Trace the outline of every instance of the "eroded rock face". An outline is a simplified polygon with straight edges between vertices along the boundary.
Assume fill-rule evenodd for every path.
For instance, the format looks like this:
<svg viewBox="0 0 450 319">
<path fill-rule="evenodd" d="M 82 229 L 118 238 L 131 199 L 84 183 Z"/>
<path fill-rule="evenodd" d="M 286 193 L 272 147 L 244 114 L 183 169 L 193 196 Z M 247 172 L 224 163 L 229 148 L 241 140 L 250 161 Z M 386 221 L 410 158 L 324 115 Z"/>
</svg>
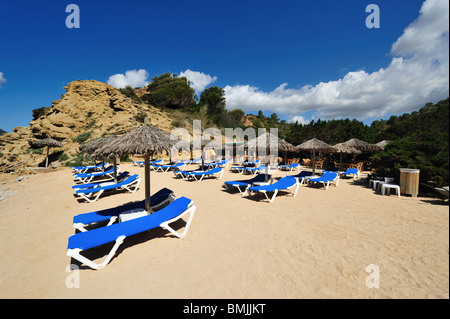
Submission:
<svg viewBox="0 0 450 319">
<path fill-rule="evenodd" d="M 0 136 L 0 172 L 9 172 L 19 170 L 25 167 L 36 166 L 45 160 L 46 150 L 38 150 L 31 148 L 29 141 L 50 137 L 61 142 L 64 147 L 51 149 L 50 154 L 56 152 L 66 155 L 69 159 L 79 152 L 78 148 L 80 143 L 111 134 L 123 134 L 142 124 L 134 117 L 144 114 L 149 118 L 151 124 L 170 133 L 172 126 L 172 121 L 165 112 L 142 103 L 137 102 L 129 98 L 113 87 L 102 82 L 91 80 L 70 82 L 66 88 L 66 93 L 58 100 L 52 102 L 52 106 L 45 108 L 39 118 L 30 122 L 29 127 L 15 127 L 11 133 L 5 133 Z"/>
</svg>

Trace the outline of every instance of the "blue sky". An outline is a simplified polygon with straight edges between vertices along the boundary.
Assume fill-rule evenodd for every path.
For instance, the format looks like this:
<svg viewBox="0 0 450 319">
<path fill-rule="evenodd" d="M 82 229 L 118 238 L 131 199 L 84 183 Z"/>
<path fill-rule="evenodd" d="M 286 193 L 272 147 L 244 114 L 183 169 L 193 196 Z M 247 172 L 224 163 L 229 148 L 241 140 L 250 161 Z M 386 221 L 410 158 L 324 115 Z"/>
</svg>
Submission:
<svg viewBox="0 0 450 319">
<path fill-rule="evenodd" d="M 308 123 L 313 118 L 357 118 L 367 123 L 375 119 L 418 109 L 427 102 L 435 102 L 448 96 L 448 25 L 448 0 L 403 0 L 257 1 L 155 1 L 151 0 L 109 1 L 53 1 L 6 1 L 0 0 L 0 128 L 9 131 L 16 126 L 27 126 L 31 119 L 31 109 L 49 105 L 65 93 L 64 86 L 75 80 L 93 79 L 117 85 L 117 78 L 141 84 L 164 72 L 186 74 L 198 91 L 210 85 L 225 87 L 228 109 L 239 108 L 254 113 L 260 108 L 267 114 L 275 112 L 283 119 Z M 72 2 L 80 7 L 80 29 L 67 29 L 65 7 Z M 380 7 L 380 28 L 367 28 L 365 22 L 367 15 L 365 8 L 372 2 Z"/>
</svg>

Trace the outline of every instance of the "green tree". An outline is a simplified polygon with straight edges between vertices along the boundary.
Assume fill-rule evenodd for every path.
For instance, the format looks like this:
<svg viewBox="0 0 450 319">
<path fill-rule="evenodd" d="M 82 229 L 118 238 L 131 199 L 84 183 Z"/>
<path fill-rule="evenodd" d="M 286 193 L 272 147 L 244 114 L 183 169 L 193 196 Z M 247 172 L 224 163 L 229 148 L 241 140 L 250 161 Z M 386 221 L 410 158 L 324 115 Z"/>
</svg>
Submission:
<svg viewBox="0 0 450 319">
<path fill-rule="evenodd" d="M 242 119 L 245 115 L 245 112 L 241 109 L 235 109 L 228 112 L 230 113 L 230 114 L 237 123 L 241 123 Z"/>
<path fill-rule="evenodd" d="M 147 87 L 147 94 L 143 95 L 142 99 L 149 104 L 160 108 L 181 109 L 187 111 L 191 111 L 196 108 L 195 94 L 195 90 L 191 88 L 189 81 L 184 77 L 179 77 L 175 74 L 171 74 L 168 72 L 154 77 Z"/>
<path fill-rule="evenodd" d="M 217 86 L 213 86 L 206 89 L 201 93 L 199 103 L 202 106 L 207 106 L 207 115 L 214 119 L 222 115 L 226 112 L 225 108 L 226 102 L 225 96 L 225 92 L 223 88 Z"/>
<path fill-rule="evenodd" d="M 134 101 L 141 102 L 141 98 L 140 97 L 136 95 L 135 90 L 130 86 L 126 86 L 125 88 L 119 89 L 119 91 L 128 97 L 134 100 Z"/>
<path fill-rule="evenodd" d="M 399 176 L 399 168 L 404 167 L 420 169 L 420 181 L 423 183 L 433 183 L 440 186 L 449 185 L 449 101 L 448 98 L 435 104 L 428 103 L 417 112 L 406 113 L 400 116 L 392 116 L 387 122 L 379 136 L 387 137 L 393 141 L 385 147 L 384 151 L 376 153 L 372 157 L 373 166 L 377 168 L 377 173 L 384 175 Z M 377 128 L 380 123 L 376 123 Z"/>
</svg>

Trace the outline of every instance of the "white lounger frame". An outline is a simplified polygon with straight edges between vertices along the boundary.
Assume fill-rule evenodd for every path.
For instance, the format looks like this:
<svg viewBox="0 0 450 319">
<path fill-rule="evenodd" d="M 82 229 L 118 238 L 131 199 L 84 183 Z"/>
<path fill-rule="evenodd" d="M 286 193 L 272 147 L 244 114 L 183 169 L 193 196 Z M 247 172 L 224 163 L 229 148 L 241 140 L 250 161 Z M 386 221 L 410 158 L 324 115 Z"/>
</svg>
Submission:
<svg viewBox="0 0 450 319">
<path fill-rule="evenodd" d="M 337 176 L 333 181 L 323 182 L 321 182 L 325 188 L 327 191 L 329 186 L 331 182 L 333 182 L 337 188 L 339 181 L 339 176 Z M 311 183 L 311 181 L 309 181 L 308 179 L 308 183 Z M 315 181 L 312 181 L 312 183 L 313 182 Z"/>
<path fill-rule="evenodd" d="M 160 170 L 162 172 L 167 172 L 172 168 L 173 168 L 174 165 L 160 165 L 162 166 L 158 166 L 154 169 L 157 171 Z M 175 167 L 176 169 L 181 171 L 186 167 L 186 163 L 183 163 L 183 165 Z M 166 167 L 161 167 L 163 166 L 168 166 Z"/>
<path fill-rule="evenodd" d="M 197 182 L 198 182 L 202 181 L 205 176 L 209 176 L 213 175 L 215 177 L 219 180 L 220 180 L 224 172 L 224 171 L 223 167 L 220 172 L 212 174 L 201 174 L 199 178 L 197 178 L 197 175 L 193 174 L 189 174 L 188 173 L 187 178 L 192 177 L 194 177 Z"/>
<path fill-rule="evenodd" d="M 104 174 L 99 174 L 88 176 L 84 178 L 78 177 L 76 177 L 74 178 L 80 181 L 85 184 L 90 182 L 93 178 L 100 176 L 104 176 L 106 175 L 112 178 L 114 177 L 114 173 L 112 172 Z M 121 172 L 120 171 L 120 169 L 118 166 L 116 172 L 117 173 Z M 98 172 L 93 172 L 96 173 L 100 173 Z"/>
<path fill-rule="evenodd" d="M 295 184 L 290 187 L 286 188 L 293 196 L 294 197 L 296 197 L 299 187 L 300 183 L 297 181 Z M 269 196 L 267 194 L 268 192 L 264 190 L 258 191 L 258 193 L 263 193 L 270 203 L 272 203 L 274 200 L 279 191 L 277 188 L 273 193 L 272 197 L 270 199 Z M 295 186 L 295 190 L 293 193 L 291 189 L 294 188 Z M 285 190 L 284 188 L 283 190 Z"/>
<path fill-rule="evenodd" d="M 188 231 L 196 211 L 196 206 L 193 205 L 193 201 L 186 211 L 174 218 L 165 222 L 161 223 L 159 227 L 168 230 L 172 234 L 179 238 L 185 237 Z M 67 256 L 71 257 L 79 261 L 93 269 L 97 270 L 105 267 L 110 261 L 114 256 L 117 250 L 123 242 L 126 236 L 119 236 L 116 240 L 114 245 L 111 250 L 106 257 L 102 263 L 96 263 L 91 260 L 80 254 L 82 250 L 78 248 L 74 249 L 67 249 Z M 190 215 L 185 227 L 183 233 L 179 233 L 168 225 L 176 221 L 181 218 L 190 212 Z"/>
<path fill-rule="evenodd" d="M 139 186 L 141 179 L 139 176 L 137 179 L 130 183 L 122 186 L 114 189 L 125 189 L 132 193 L 136 192 L 139 187 Z M 93 202 L 97 201 L 98 198 L 102 195 L 105 190 L 101 189 L 98 193 L 92 200 L 92 196 L 93 197 L 95 193 L 93 192 L 88 195 L 81 193 L 77 193 L 79 194 L 76 194 L 80 196 L 90 203 Z M 134 187 L 133 191 L 131 188 L 131 187 L 133 184 L 137 184 Z"/>
</svg>

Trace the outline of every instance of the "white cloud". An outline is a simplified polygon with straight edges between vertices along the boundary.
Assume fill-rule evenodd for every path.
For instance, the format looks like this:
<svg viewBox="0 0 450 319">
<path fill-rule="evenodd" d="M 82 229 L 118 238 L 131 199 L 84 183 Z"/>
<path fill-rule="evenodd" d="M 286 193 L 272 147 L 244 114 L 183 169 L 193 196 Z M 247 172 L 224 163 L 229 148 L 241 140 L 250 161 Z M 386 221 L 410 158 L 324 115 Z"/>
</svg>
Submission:
<svg viewBox="0 0 450 319">
<path fill-rule="evenodd" d="M 144 69 L 137 70 L 129 70 L 124 73 L 126 74 L 116 74 L 109 77 L 106 83 L 113 86 L 116 88 L 123 88 L 127 86 L 130 86 L 134 88 L 138 87 L 142 87 L 146 86 L 148 82 L 147 80 L 149 73 Z"/>
<path fill-rule="evenodd" d="M 272 111 L 287 115 L 292 119 L 296 116 L 301 120 L 300 114 L 310 111 L 315 111 L 317 117 L 324 119 L 339 118 L 356 118 L 363 119 L 383 116 L 389 114 L 408 112 L 426 103 L 446 98 L 449 94 L 449 29 L 448 25 L 449 17 L 449 0 L 426 0 L 422 6 L 419 17 L 405 29 L 403 34 L 392 46 L 391 53 L 393 57 L 390 65 L 372 73 L 360 70 L 347 73 L 343 78 L 334 81 L 324 82 L 314 85 L 307 85 L 299 89 L 289 89 L 287 83 L 282 84 L 271 92 L 265 92 L 256 87 L 249 85 L 225 86 L 227 108 L 231 109 L 239 107 L 248 112 L 257 110 Z"/>
<path fill-rule="evenodd" d="M 305 119 L 303 116 L 302 116 L 297 115 L 290 117 L 288 121 L 289 123 L 293 123 L 298 122 L 298 124 L 303 124 L 301 125 L 308 124 L 312 121 L 310 121 Z"/>
<path fill-rule="evenodd" d="M 449 14 L 448 16 L 449 4 L 448 0 L 429 0 L 424 2 L 420 10 L 420 16 L 404 30 L 402 36 L 392 45 L 391 54 L 405 56 L 413 54 L 433 56 L 439 53 L 437 49 L 443 49 L 448 52 Z"/>
<path fill-rule="evenodd" d="M 0 89 L 2 85 L 2 83 L 6 83 L 7 81 L 2 72 L 0 72 Z"/>
<path fill-rule="evenodd" d="M 200 92 L 204 90 L 208 85 L 216 81 L 217 77 L 216 76 L 212 77 L 211 76 L 204 73 L 195 71 L 191 71 L 189 68 L 188 70 L 184 71 L 179 74 L 180 77 L 186 77 L 190 82 L 191 86 L 196 92 Z"/>
</svg>

